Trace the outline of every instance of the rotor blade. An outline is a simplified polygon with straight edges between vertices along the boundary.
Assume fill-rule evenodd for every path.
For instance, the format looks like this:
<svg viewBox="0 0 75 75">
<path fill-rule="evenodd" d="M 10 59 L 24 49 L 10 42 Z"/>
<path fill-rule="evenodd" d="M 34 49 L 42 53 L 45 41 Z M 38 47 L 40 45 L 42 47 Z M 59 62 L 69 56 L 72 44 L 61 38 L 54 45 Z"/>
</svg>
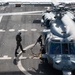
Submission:
<svg viewBox="0 0 75 75">
<path fill-rule="evenodd" d="M 10 12 L 6 13 L 0 13 L 0 15 L 4 16 L 17 15 L 40 15 L 45 11 L 29 11 L 27 12 L 14 12 L 8 13 Z"/>
</svg>

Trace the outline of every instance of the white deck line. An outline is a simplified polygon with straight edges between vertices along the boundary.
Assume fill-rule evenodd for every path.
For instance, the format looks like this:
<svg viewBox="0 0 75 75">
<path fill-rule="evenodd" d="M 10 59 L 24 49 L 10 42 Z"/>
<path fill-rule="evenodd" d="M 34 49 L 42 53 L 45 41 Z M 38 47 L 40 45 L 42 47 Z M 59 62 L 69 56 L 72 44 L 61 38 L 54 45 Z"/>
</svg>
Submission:
<svg viewBox="0 0 75 75">
<path fill-rule="evenodd" d="M 26 57 L 25 56 L 23 57 L 18 58 L 18 60 L 22 60 L 25 59 L 23 60 L 30 59 L 35 59 L 35 60 L 40 58 L 38 57 L 34 57 L 32 56 Z M 0 60 L 7 60 L 16 59 L 16 57 L 12 58 L 14 57 L 9 57 L 5 55 L 2 57 L 0 57 Z"/>
<path fill-rule="evenodd" d="M 8 55 L 4 55 L 3 57 L 0 57 L 0 60 L 7 60 L 12 59 L 12 57 L 8 57 Z"/>
<path fill-rule="evenodd" d="M 17 31 L 19 32 L 22 31 L 20 32 L 25 32 L 29 30 L 23 29 Z"/>
<path fill-rule="evenodd" d="M 0 28 L 0 32 L 5 32 L 5 30 L 1 29 Z"/>
<path fill-rule="evenodd" d="M 0 16 L 5 16 L 16 15 L 42 15 L 37 13 L 41 13 L 45 11 L 29 11 L 27 12 L 18 12 L 6 13 L 0 13 Z M 35 14 L 35 13 L 36 13 L 37 14 Z"/>
<path fill-rule="evenodd" d="M 15 29 L 9 29 L 10 33 L 11 32 L 15 31 Z"/>
<path fill-rule="evenodd" d="M 37 29 L 31 29 L 31 31 L 37 31 Z"/>
<path fill-rule="evenodd" d="M 26 70 L 22 65 L 20 60 L 19 62 L 18 60 L 18 64 L 17 65 L 20 70 L 25 74 Z"/>
</svg>

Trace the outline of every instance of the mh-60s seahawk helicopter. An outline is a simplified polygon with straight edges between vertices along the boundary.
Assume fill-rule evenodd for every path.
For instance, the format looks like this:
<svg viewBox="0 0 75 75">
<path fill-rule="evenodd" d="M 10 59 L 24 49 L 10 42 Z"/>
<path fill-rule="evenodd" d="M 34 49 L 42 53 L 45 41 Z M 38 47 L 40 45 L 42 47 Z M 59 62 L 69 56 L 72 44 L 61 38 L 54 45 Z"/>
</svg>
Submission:
<svg viewBox="0 0 75 75">
<path fill-rule="evenodd" d="M 50 17 L 48 25 L 49 27 L 47 29 L 43 30 L 42 35 L 43 33 L 44 39 L 44 44 L 45 52 L 47 53 L 43 54 L 42 53 L 42 58 L 46 58 L 48 62 L 49 63 L 53 65 L 53 67 L 59 70 L 62 70 L 63 74 L 64 75 L 72 75 L 71 71 L 74 70 L 75 70 L 75 22 L 73 21 L 74 17 L 73 13 L 70 12 L 72 11 L 65 11 L 63 10 L 59 12 L 51 11 L 50 13 Z"/>
</svg>

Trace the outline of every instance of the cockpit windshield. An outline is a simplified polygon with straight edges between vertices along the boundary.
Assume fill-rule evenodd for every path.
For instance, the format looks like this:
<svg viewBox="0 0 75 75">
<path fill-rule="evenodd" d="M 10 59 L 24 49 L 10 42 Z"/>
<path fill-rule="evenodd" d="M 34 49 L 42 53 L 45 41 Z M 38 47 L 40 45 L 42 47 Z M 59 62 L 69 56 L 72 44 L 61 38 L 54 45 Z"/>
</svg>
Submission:
<svg viewBox="0 0 75 75">
<path fill-rule="evenodd" d="M 71 42 L 67 43 L 62 43 L 62 53 L 65 54 L 75 54 L 75 43 Z"/>
<path fill-rule="evenodd" d="M 75 43 L 69 43 L 69 46 L 70 54 L 75 54 Z"/>
<path fill-rule="evenodd" d="M 62 53 L 64 54 L 68 54 L 68 53 L 69 48 L 68 50 L 68 44 L 66 43 L 62 43 Z"/>
<path fill-rule="evenodd" d="M 73 42 L 63 43 L 57 42 L 59 43 L 55 42 L 51 42 L 50 45 L 50 54 L 75 54 L 75 43 Z"/>
<path fill-rule="evenodd" d="M 53 54 L 61 54 L 61 44 L 59 43 L 53 43 L 52 41 L 50 48 L 50 53 Z"/>
</svg>

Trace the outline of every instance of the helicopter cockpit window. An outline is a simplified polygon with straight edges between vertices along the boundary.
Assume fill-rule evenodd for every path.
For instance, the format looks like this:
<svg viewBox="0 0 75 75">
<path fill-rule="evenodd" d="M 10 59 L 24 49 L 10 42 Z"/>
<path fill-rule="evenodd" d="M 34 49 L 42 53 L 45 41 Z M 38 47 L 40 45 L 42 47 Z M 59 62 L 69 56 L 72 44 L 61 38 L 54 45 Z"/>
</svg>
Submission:
<svg viewBox="0 0 75 75">
<path fill-rule="evenodd" d="M 62 53 L 65 54 L 75 54 L 75 45 L 72 41 L 72 44 L 71 42 L 69 43 L 63 43 L 62 46 Z"/>
<path fill-rule="evenodd" d="M 68 44 L 69 43 L 63 43 L 62 46 L 62 53 L 64 54 L 68 54 L 69 53 Z"/>
<path fill-rule="evenodd" d="M 69 43 L 69 48 L 70 54 L 75 54 L 75 44 L 73 43 Z"/>
<path fill-rule="evenodd" d="M 60 43 L 53 43 L 52 41 L 50 48 L 50 54 L 61 54 L 61 47 Z"/>
</svg>

